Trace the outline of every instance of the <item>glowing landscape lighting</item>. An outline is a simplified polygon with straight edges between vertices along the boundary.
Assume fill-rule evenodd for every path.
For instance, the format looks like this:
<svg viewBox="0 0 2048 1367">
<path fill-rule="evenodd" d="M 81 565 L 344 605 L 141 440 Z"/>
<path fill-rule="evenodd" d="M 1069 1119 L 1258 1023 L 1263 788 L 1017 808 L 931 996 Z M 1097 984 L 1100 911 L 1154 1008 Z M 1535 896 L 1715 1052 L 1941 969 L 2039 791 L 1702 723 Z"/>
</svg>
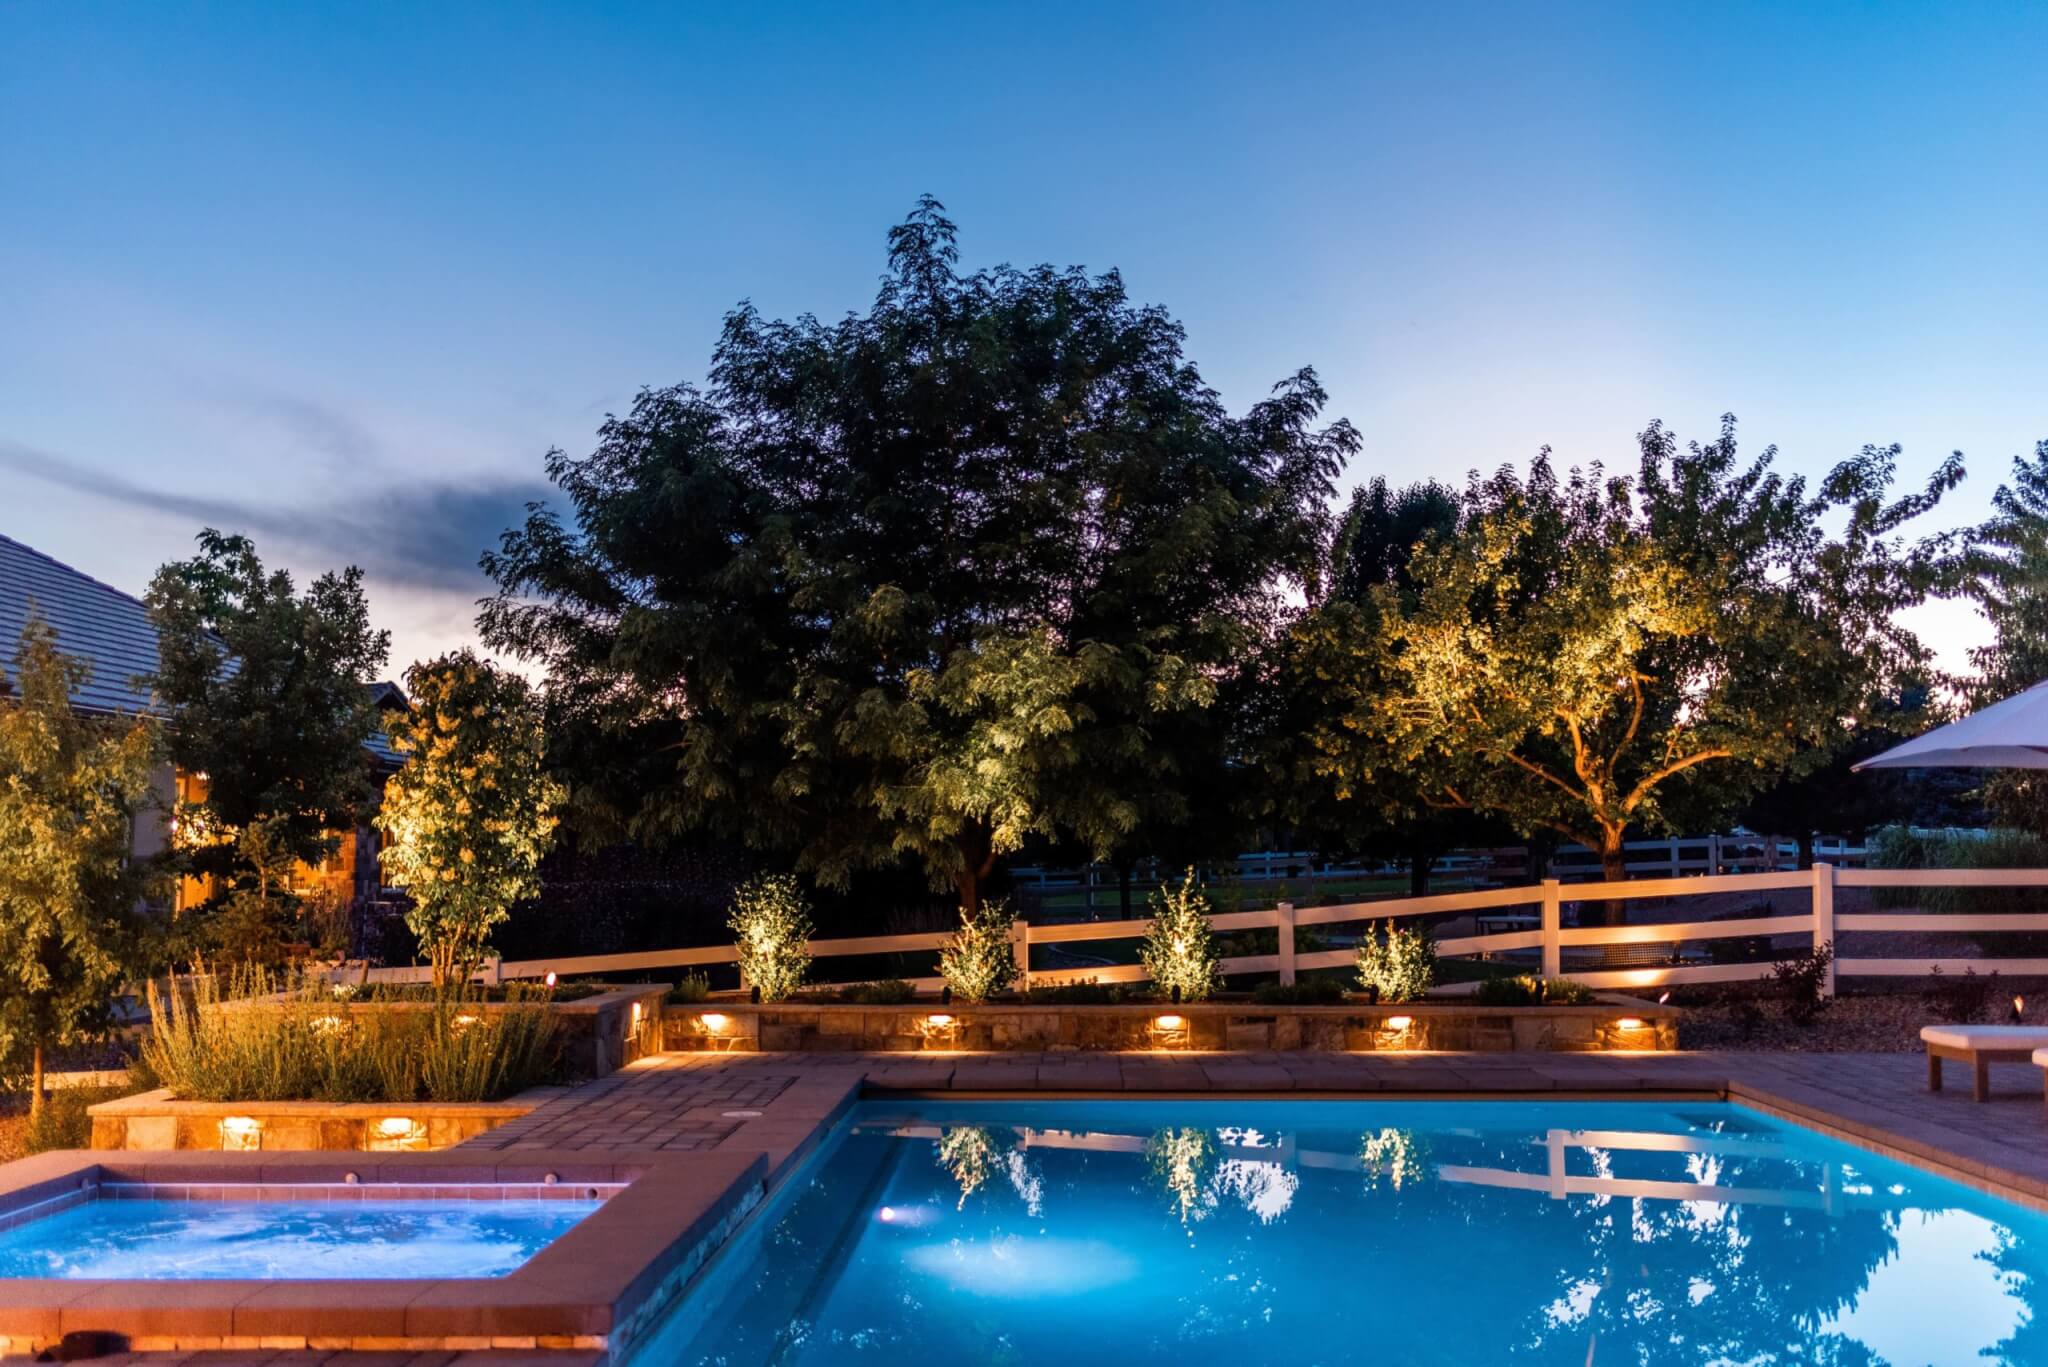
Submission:
<svg viewBox="0 0 2048 1367">
<path fill-rule="evenodd" d="M 1631 1017 L 1624 1017 L 1616 1021 L 1616 1028 L 1625 1031 L 1631 1031 L 1643 1029 L 1646 1023 L 1640 1018 Z"/>
<path fill-rule="evenodd" d="M 932 1026 L 943 1028 L 951 1026 L 955 1019 L 951 1014 L 938 1013 L 930 1015 L 926 1018 L 928 1023 Z"/>
<path fill-rule="evenodd" d="M 231 1116 L 221 1119 L 220 1128 L 223 1151 L 257 1150 L 260 1146 L 261 1121 L 253 1117 L 241 1116 Z"/>
<path fill-rule="evenodd" d="M 731 1022 L 730 1017 L 722 1013 L 716 1012 L 703 1013 L 698 1019 L 706 1031 L 713 1034 L 723 1033 L 729 1026 Z"/>
<path fill-rule="evenodd" d="M 1408 1015 L 1397 1015 L 1386 1018 L 1385 1025 L 1387 1029 L 1397 1032 L 1407 1031 L 1413 1024 L 1413 1017 Z"/>
<path fill-rule="evenodd" d="M 1182 1029 L 1185 1024 L 1185 1018 L 1179 1015 L 1170 1014 L 1157 1017 L 1154 1024 L 1161 1031 L 1176 1031 Z"/>
</svg>

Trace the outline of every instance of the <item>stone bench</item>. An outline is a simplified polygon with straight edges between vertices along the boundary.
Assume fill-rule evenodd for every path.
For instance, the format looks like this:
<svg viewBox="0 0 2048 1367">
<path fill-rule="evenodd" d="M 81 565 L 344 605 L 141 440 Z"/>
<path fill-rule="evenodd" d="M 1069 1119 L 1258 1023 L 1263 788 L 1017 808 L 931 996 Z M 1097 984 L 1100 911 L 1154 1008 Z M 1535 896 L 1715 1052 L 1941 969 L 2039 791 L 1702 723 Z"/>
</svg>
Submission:
<svg viewBox="0 0 2048 1367">
<path fill-rule="evenodd" d="M 1968 1064 L 1972 1069 L 1974 1099 L 1981 1103 L 1989 1098 L 1988 1068 L 1994 1062 L 2039 1063 L 2048 1051 L 2048 1027 L 2007 1025 L 1924 1026 L 1920 1036 L 1927 1049 L 1929 1090 L 1941 1091 L 1943 1059 Z"/>
</svg>

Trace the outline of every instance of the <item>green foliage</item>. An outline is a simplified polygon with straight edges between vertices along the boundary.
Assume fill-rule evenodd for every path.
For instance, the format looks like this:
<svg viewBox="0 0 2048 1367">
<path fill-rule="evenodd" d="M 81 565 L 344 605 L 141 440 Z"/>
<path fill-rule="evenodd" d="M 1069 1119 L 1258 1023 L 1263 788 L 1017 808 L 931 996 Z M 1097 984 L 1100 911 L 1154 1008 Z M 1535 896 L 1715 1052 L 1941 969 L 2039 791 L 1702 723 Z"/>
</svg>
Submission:
<svg viewBox="0 0 2048 1367">
<path fill-rule="evenodd" d="M 1589 1005 L 1596 999 L 1593 989 L 1575 980 L 1562 978 L 1544 979 L 1541 985 L 1541 995 L 1545 1004 L 1562 1005 Z"/>
<path fill-rule="evenodd" d="M 1968 967 L 1961 975 L 1946 978 L 1937 964 L 1929 975 L 1929 986 L 1921 992 L 1923 1001 L 1941 1021 L 1959 1024 L 1981 1021 L 1998 990 L 1999 974 L 1995 971 L 1981 977 Z"/>
<path fill-rule="evenodd" d="M 1007 900 L 999 899 L 961 910 L 961 925 L 940 949 L 939 972 L 956 997 L 965 1002 L 979 1003 L 1011 986 L 1020 974 L 1010 939 L 1012 920 Z"/>
<path fill-rule="evenodd" d="M 1347 995 L 1343 983 L 1335 978 L 1313 978 L 1300 980 L 1293 984 L 1263 983 L 1254 988 L 1252 998 L 1256 1004 L 1293 1005 L 1332 1005 L 1344 1003 Z"/>
<path fill-rule="evenodd" d="M 758 988 L 764 1001 L 783 1001 L 802 986 L 811 959 L 808 944 L 814 933 L 807 904 L 795 877 L 786 875 L 764 875 L 749 880 L 735 891 L 729 925 L 736 937 L 736 947 L 742 982 L 753 988 Z"/>
<path fill-rule="evenodd" d="M 1780 992 L 1781 1008 L 1789 1021 L 1800 1026 L 1810 1025 L 1829 1002 L 1825 994 L 1827 970 L 1835 958 L 1832 943 L 1819 946 L 1805 954 L 1782 959 L 1773 965 L 1773 975 Z"/>
<path fill-rule="evenodd" d="M 310 976 L 280 988 L 280 980 L 260 969 L 247 969 L 226 979 L 205 977 L 194 990 L 163 994 L 151 983 L 148 992 L 152 1028 L 142 1053 L 146 1067 L 181 1099 L 225 1101 L 317 1100 L 334 1102 L 491 1101 L 555 1079 L 559 1069 L 560 1039 L 546 992 L 516 988 L 503 1004 L 487 1004 L 466 993 L 444 993 L 426 1003 L 378 993 L 337 995 L 327 983 Z"/>
<path fill-rule="evenodd" d="M 1150 994 L 1119 984 L 1085 981 L 1057 985 L 1029 987 L 1023 995 L 1027 1004 L 1068 1005 L 1102 1005 L 1121 1004 L 1143 999 Z"/>
<path fill-rule="evenodd" d="M 678 1004 L 693 1004 L 708 1001 L 711 995 L 711 985 L 708 977 L 701 974 L 686 974 L 669 993 L 667 1001 Z"/>
<path fill-rule="evenodd" d="M 86 1037 L 108 1025 L 110 996 L 140 960 L 143 926 L 135 911 L 152 886 L 152 870 L 132 857 L 132 822 L 149 799 L 151 775 L 162 755 L 159 728 L 149 718 L 90 718 L 72 711 L 70 695 L 90 677 L 86 665 L 61 653 L 53 629 L 31 615 L 0 693 L 0 983 L 0 1055 L 25 1054 L 37 1089 L 31 1104 L 40 1111 L 42 1062 L 48 1049 Z"/>
<path fill-rule="evenodd" d="M 1389 921 L 1382 927 L 1368 927 L 1357 946 L 1357 975 L 1360 986 L 1383 1002 L 1405 1002 L 1421 999 L 1435 979 L 1436 952 L 1433 934 L 1426 925 L 1403 927 Z"/>
<path fill-rule="evenodd" d="M 179 812 L 180 829 L 208 836 L 185 844 L 193 873 L 223 879 L 222 895 L 255 880 L 236 835 L 260 819 L 274 824 L 273 836 L 292 858 L 316 864 L 332 851 L 330 832 L 354 828 L 371 795 L 363 743 L 377 728 L 368 688 L 386 660 L 389 633 L 371 630 L 360 569 L 322 575 L 301 595 L 287 572 L 266 570 L 248 538 L 206 530 L 199 535 L 199 555 L 159 568 L 145 598 L 159 635 L 160 663 L 150 683 L 170 716 L 167 746 L 180 772 L 206 776 L 204 798 Z"/>
<path fill-rule="evenodd" d="M 958 272 L 954 226 L 928 198 L 890 234 L 890 268 L 872 310 L 835 321 L 770 322 L 746 306 L 727 316 L 707 387 L 644 392 L 627 415 L 607 421 L 589 458 L 552 454 L 548 469 L 574 511 L 573 527 L 540 508 L 485 561 L 501 590 L 481 619 L 491 645 L 543 664 L 584 813 L 649 839 L 706 827 L 788 860 L 827 886 L 843 887 L 856 870 L 911 861 L 970 908 L 998 862 L 1029 835 L 1058 837 L 1102 856 L 1167 840 L 1229 791 L 1235 705 L 1257 691 L 1258 649 L 1317 575 L 1334 475 L 1358 441 L 1347 424 L 1316 427 L 1325 396 L 1311 371 L 1297 373 L 1240 418 L 1229 415 L 1182 352 L 1183 332 L 1162 310 L 1132 306 L 1118 277 L 1045 267 Z"/>
<path fill-rule="evenodd" d="M 537 866 L 551 843 L 564 790 L 545 770 L 543 727 L 527 682 L 464 651 L 412 667 L 406 675 L 413 707 L 388 719 L 392 742 L 406 757 L 405 766 L 389 780 L 375 822 L 388 838 L 380 857 L 391 881 L 405 888 L 411 899 L 406 921 L 430 956 L 437 985 L 464 980 L 482 957 L 492 928 L 507 918 L 511 905 L 538 892 Z"/>
<path fill-rule="evenodd" d="M 886 979 L 872 982 L 849 984 L 836 988 L 831 994 L 836 1000 L 848 1003 L 867 1005 L 899 1005 L 913 1000 L 916 994 L 914 986 L 907 981 L 899 979 Z"/>
<path fill-rule="evenodd" d="M 1339 799 L 1436 805 L 1495 813 L 1524 832 L 1552 831 L 1601 851 L 1610 877 L 1622 877 L 1621 846 L 1628 828 L 1667 829 L 1675 814 L 1725 810 L 1777 776 L 1820 766 L 1846 733 L 1925 662 L 1925 651 L 1896 617 L 1948 572 L 1939 544 L 1906 545 L 1896 533 L 1961 477 L 1959 461 L 1945 462 L 1923 493 L 1887 502 L 1898 450 L 1871 448 L 1836 467 L 1816 491 L 1771 472 L 1774 451 L 1740 463 L 1731 418 L 1713 444 L 1683 448 L 1658 424 L 1643 433 L 1637 476 L 1610 479 L 1597 467 L 1559 479 L 1543 456 L 1522 479 L 1510 468 L 1467 487 L 1456 533 L 1419 545 L 1408 564 L 1409 589 L 1381 583 L 1363 603 L 1327 602 L 1296 628 L 1294 666 L 1325 685 L 1329 705 L 1306 731 L 1318 773 Z"/>
<path fill-rule="evenodd" d="M 1479 982 L 1474 998 L 1481 1005 L 1492 1006 L 1585 1005 L 1595 1000 L 1593 990 L 1574 980 L 1562 978 L 1543 979 L 1532 976 L 1519 976 L 1484 979 Z"/>
<path fill-rule="evenodd" d="M 1156 996 L 1194 1002 L 1206 999 L 1219 984 L 1218 960 L 1210 918 L 1210 902 L 1197 883 L 1195 870 L 1190 866 L 1179 887 L 1165 886 L 1148 897 L 1153 916 L 1139 952 Z"/>
<path fill-rule="evenodd" d="M 2008 829 L 1923 831 L 1893 825 L 1869 836 L 1869 865 L 1874 868 L 1984 869 L 2048 867 L 2048 840 L 2030 831 Z M 1951 887 L 1873 888 L 1873 904 L 1880 909 L 1913 909 L 1950 914 L 2023 914 L 2043 911 L 2043 894 L 2039 888 Z M 2048 936 L 2037 932 L 1971 931 L 1970 939 L 1988 954 L 2034 957 L 2048 951 Z"/>
<path fill-rule="evenodd" d="M 1473 998 L 1480 1005 L 1498 1007 L 1529 1006 L 1540 1004 L 1542 993 L 1542 981 L 1526 975 L 1511 977 L 1486 979 L 1479 982 Z"/>
</svg>

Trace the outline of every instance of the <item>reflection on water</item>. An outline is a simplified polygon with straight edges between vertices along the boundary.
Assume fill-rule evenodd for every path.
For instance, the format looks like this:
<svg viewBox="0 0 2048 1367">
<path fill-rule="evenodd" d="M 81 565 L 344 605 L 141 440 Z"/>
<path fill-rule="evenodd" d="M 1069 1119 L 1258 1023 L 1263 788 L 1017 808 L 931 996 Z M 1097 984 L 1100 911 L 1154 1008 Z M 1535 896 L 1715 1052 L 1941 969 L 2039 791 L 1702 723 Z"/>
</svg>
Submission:
<svg viewBox="0 0 2048 1367">
<path fill-rule="evenodd" d="M 720 1273 L 634 1361 L 751 1367 L 889 1360 L 908 1352 L 978 1362 L 1256 1367 L 1265 1363 L 1819 1364 L 2048 1363 L 2039 1314 L 2048 1280 L 2048 1222 L 2040 1215 L 1735 1107 L 1583 1103 L 956 1103 L 910 1109 L 876 1102 L 719 1263 Z"/>
</svg>

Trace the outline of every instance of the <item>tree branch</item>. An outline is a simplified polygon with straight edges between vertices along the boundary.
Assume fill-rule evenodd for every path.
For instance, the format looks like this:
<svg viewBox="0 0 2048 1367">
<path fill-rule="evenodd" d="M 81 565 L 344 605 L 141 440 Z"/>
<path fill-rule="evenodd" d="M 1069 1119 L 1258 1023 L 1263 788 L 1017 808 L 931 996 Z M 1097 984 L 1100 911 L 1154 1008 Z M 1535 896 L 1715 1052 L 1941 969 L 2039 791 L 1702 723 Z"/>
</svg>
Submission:
<svg viewBox="0 0 2048 1367">
<path fill-rule="evenodd" d="M 1732 757 L 1732 751 L 1719 747 L 1703 750 L 1667 764 L 1650 774 L 1640 781 L 1625 800 L 1622 809 L 1624 813 L 1631 811 L 1645 799 L 1656 784 L 1695 765 L 1712 759 Z"/>
</svg>

